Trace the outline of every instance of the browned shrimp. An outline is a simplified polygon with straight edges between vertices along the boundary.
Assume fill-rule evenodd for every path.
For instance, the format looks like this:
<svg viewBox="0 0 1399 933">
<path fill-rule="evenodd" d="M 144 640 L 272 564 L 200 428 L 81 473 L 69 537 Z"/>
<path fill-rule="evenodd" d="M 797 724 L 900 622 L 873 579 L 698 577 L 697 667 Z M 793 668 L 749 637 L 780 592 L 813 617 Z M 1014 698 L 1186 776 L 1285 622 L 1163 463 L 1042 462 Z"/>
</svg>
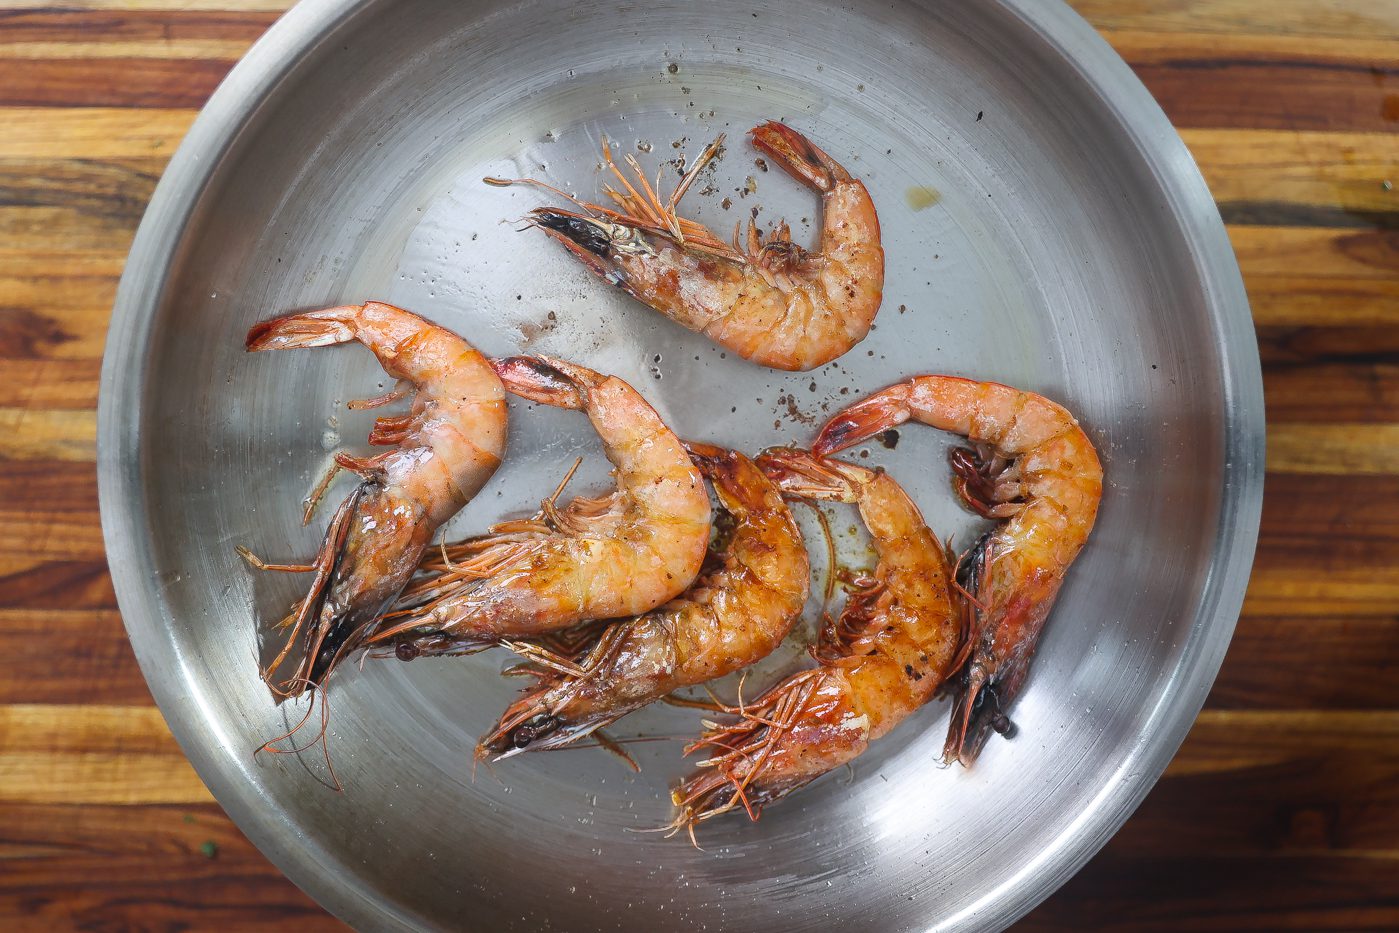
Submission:
<svg viewBox="0 0 1399 933">
<path fill-rule="evenodd" d="M 500 524 L 483 537 L 447 549 L 446 560 L 426 564 L 428 573 L 409 587 L 388 624 L 372 640 L 379 644 L 391 639 L 399 658 L 411 659 L 419 654 L 457 653 L 512 638 L 557 631 L 589 620 L 619 618 L 646 613 L 686 590 L 700 571 L 710 537 L 710 507 L 702 477 L 679 440 L 638 392 L 622 380 L 556 359 L 517 357 L 496 362 L 496 369 L 509 391 L 538 403 L 586 411 L 614 467 L 619 487 L 603 499 L 578 498 L 561 510 L 548 499 L 536 520 Z"/>
<path fill-rule="evenodd" d="M 929 700 L 955 665 L 963 627 L 962 613 L 951 595 L 947 554 L 903 489 L 886 473 L 789 449 L 766 452 L 757 462 L 789 495 L 856 503 L 879 556 L 873 578 L 858 580 L 839 621 L 829 623 L 813 653 L 821 666 L 795 675 L 774 687 L 753 704 L 729 710 L 742 718 L 730 726 L 712 724 L 686 752 L 707 748 L 715 753 L 672 794 L 679 811 L 674 827 L 693 829 L 694 824 L 742 805 L 755 820 L 760 808 L 850 760 Z"/>
<path fill-rule="evenodd" d="M 737 226 L 731 246 L 700 224 L 678 217 L 677 205 L 702 168 L 720 150 L 722 136 L 707 148 L 664 204 L 631 156 L 640 191 L 613 165 L 607 144 L 603 153 L 624 190 L 606 189 L 621 210 L 579 202 L 580 211 L 546 208 L 534 209 L 529 218 L 600 276 L 671 319 L 758 364 L 781 370 L 810 370 L 841 356 L 867 335 L 882 302 L 884 260 L 877 213 L 864 185 L 796 130 L 773 121 L 752 129 L 752 142 L 800 182 L 821 195 L 823 218 L 818 251 L 808 251 L 792 241 L 787 223 L 779 223 L 766 241 L 750 220 L 746 244 L 740 245 Z M 514 182 L 487 178 L 494 185 Z"/>
<path fill-rule="evenodd" d="M 541 665 L 540 683 L 507 710 L 496 727 L 481 741 L 477 755 L 513 753 L 564 747 L 631 712 L 681 688 L 714 679 L 758 661 L 777 647 L 799 617 L 808 593 L 810 573 L 808 557 L 795 522 L 779 491 L 744 454 L 706 445 L 688 445 L 693 458 L 711 482 L 728 518 L 711 548 L 705 572 L 683 596 L 646 615 L 606 627 L 577 652 L 578 662 L 527 646 L 515 646 Z"/>
<path fill-rule="evenodd" d="M 975 448 L 953 450 L 950 459 L 960 497 L 979 514 L 1004 521 L 970 551 L 963 573 L 972 613 L 971 652 L 954 688 L 955 702 L 944 757 L 971 764 L 992 730 L 1005 734 L 1012 728 L 1005 713 L 1022 687 L 1039 636 L 1067 570 L 1086 541 L 1094 523 L 1102 491 L 1102 469 L 1095 448 L 1068 410 L 1040 396 L 995 383 L 981 383 L 949 375 L 918 376 L 880 391 L 843 410 L 824 427 L 814 448 L 822 454 L 844 449 L 872 435 L 911 419 L 968 437 Z"/>
<path fill-rule="evenodd" d="M 248 351 L 320 347 L 355 341 L 374 352 L 385 372 L 416 388 L 410 414 L 378 418 L 368 442 L 394 448 L 368 459 L 337 453 L 336 466 L 356 472 L 363 480 L 336 512 L 315 561 L 309 565 L 267 565 L 244 548 L 238 550 L 259 568 L 314 572 L 310 590 L 282 625 L 291 629 L 285 646 L 263 676 L 280 695 L 297 696 L 320 685 L 339 661 L 363 644 L 413 574 L 436 529 L 469 501 L 499 466 L 506 441 L 507 415 L 504 389 L 490 362 L 459 336 L 416 315 L 385 303 L 366 303 L 289 315 L 255 325 L 247 334 Z M 303 655 L 290 678 L 276 684 L 275 674 L 304 628 Z M 408 396 L 403 387 L 388 396 L 350 404 L 351 408 L 374 408 Z"/>
</svg>

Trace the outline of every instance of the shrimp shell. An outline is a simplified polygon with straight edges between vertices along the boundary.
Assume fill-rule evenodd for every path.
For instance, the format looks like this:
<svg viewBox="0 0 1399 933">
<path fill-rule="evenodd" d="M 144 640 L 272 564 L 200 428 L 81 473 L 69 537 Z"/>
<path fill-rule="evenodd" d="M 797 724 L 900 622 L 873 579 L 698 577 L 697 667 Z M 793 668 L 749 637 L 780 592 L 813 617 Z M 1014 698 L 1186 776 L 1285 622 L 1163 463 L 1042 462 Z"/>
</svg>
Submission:
<svg viewBox="0 0 1399 933">
<path fill-rule="evenodd" d="M 1068 569 L 1090 536 L 1102 494 L 1103 469 L 1093 444 L 1067 409 L 1041 396 L 1002 385 L 943 375 L 926 375 L 913 378 L 870 395 L 837 415 L 822 429 L 814 448 L 820 453 L 832 453 L 911 419 L 967 437 L 975 446 L 953 450 L 950 458 L 958 494 L 971 509 L 1001 523 L 965 556 L 962 585 L 968 592 L 972 618 L 971 652 L 953 688 L 954 706 L 944 758 L 972 763 L 992 731 L 1007 734 L 1013 727 L 1005 713 L 1023 687 L 1038 639 Z"/>
<path fill-rule="evenodd" d="M 873 577 L 857 581 L 839 620 L 829 623 L 813 653 L 820 666 L 791 676 L 749 705 L 728 709 L 741 718 L 731 725 L 711 724 L 686 753 L 702 749 L 714 752 L 672 795 L 679 812 L 673 827 L 693 829 L 696 823 L 742 806 L 755 820 L 761 808 L 863 753 L 869 745 L 926 703 L 955 666 L 963 635 L 963 614 L 951 591 L 949 565 L 945 549 L 925 523 L 916 505 L 888 474 L 841 461 L 819 459 L 804 451 L 783 448 L 762 454 L 757 463 L 788 495 L 856 503 L 879 557 Z"/>
<path fill-rule="evenodd" d="M 590 620 L 620 618 L 646 613 L 687 589 L 701 569 L 710 534 L 710 506 L 702 477 L 679 440 L 638 392 L 623 380 L 552 358 L 519 357 L 496 361 L 495 367 L 510 392 L 543 404 L 585 411 L 615 468 L 618 488 L 603 499 L 579 498 L 560 510 L 549 499 L 535 520 L 498 524 L 487 535 L 448 549 L 446 561 L 428 564 L 428 572 L 405 592 L 391 624 L 375 636 L 376 644 L 392 639 L 400 657 L 467 651 L 509 639 L 556 631 Z M 466 564 L 453 563 L 453 553 Z"/>
<path fill-rule="evenodd" d="M 355 341 L 372 351 L 387 374 L 416 387 L 409 415 L 378 418 L 369 443 L 394 448 L 370 459 L 337 453 L 336 466 L 356 472 L 363 480 L 339 508 L 312 565 L 269 565 L 240 549 L 253 565 L 265 569 L 310 571 L 315 575 L 309 591 L 282 625 L 290 629 L 285 647 L 262 676 L 277 693 L 293 698 L 323 683 L 334 667 L 373 633 L 383 613 L 409 581 L 436 529 L 469 501 L 493 474 L 502 458 L 508 429 L 504 387 L 488 360 L 459 336 L 404 309 L 373 301 L 362 305 L 337 307 L 285 316 L 257 324 L 247 334 L 248 351 L 321 347 Z M 304 629 L 304 656 L 289 679 L 277 683 L 275 673 Z M 397 391 L 381 398 L 349 404 L 351 408 L 378 407 L 408 395 Z"/>
<path fill-rule="evenodd" d="M 539 685 L 510 707 L 478 747 L 478 754 L 512 755 L 520 751 L 561 748 L 680 688 L 714 679 L 762 659 L 778 646 L 800 616 L 809 591 L 810 563 L 796 523 L 780 492 L 745 455 L 708 445 L 692 444 L 688 449 L 710 482 L 729 519 L 711 549 L 707 569 L 685 594 L 648 614 L 606 627 L 582 650 L 579 664 L 530 646 L 516 646 L 528 657 L 542 662 Z"/>
</svg>

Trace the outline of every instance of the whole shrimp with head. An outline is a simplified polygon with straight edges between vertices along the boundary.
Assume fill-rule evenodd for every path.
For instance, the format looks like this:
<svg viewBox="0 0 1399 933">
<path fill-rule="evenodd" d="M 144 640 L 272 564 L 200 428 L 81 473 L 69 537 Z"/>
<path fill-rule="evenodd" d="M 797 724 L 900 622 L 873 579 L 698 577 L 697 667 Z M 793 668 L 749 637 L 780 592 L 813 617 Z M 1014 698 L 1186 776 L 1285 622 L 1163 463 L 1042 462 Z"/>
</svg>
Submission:
<svg viewBox="0 0 1399 933">
<path fill-rule="evenodd" d="M 820 453 L 835 452 L 911 419 L 967 437 L 975 446 L 952 450 L 950 460 L 959 497 L 980 515 L 1002 521 L 966 554 L 958 580 L 967 592 L 971 616 L 971 652 L 953 688 L 954 706 L 944 757 L 971 764 L 992 732 L 1008 733 L 1012 726 L 1005 713 L 1023 686 L 1037 641 L 1067 571 L 1086 541 L 1094 524 L 1102 490 L 1103 470 L 1093 445 L 1069 411 L 1041 396 L 1002 385 L 943 375 L 915 377 L 870 395 L 839 414 L 822 429 L 814 448 Z"/>
<path fill-rule="evenodd" d="M 618 489 L 603 498 L 578 498 L 560 509 L 551 497 L 534 519 L 498 524 L 487 535 L 446 548 L 441 560 L 425 563 L 427 573 L 405 591 L 398 608 L 371 641 L 392 645 L 399 659 L 410 660 L 419 655 L 468 652 L 511 638 L 554 632 L 588 621 L 643 614 L 686 590 L 700 570 L 710 537 L 710 506 L 702 478 L 680 441 L 639 393 L 623 380 L 552 358 L 518 357 L 497 361 L 496 370 L 511 392 L 541 404 L 586 411 L 614 468 Z"/>
<path fill-rule="evenodd" d="M 886 473 L 839 461 L 819 459 L 804 451 L 785 449 L 763 453 L 757 463 L 789 496 L 856 503 L 879 557 L 873 576 L 857 580 L 839 620 L 829 623 L 813 653 L 820 666 L 789 677 L 754 702 L 725 710 L 741 717 L 731 725 L 711 724 L 687 752 L 706 748 L 714 753 L 672 795 L 679 812 L 673 827 L 693 829 L 696 823 L 742 806 L 756 820 L 760 808 L 862 754 L 868 746 L 925 704 L 956 665 L 963 625 L 962 613 L 952 596 L 946 552 L 903 489 Z"/>
<path fill-rule="evenodd" d="M 663 202 L 630 155 L 628 161 L 638 177 L 635 187 L 612 162 L 609 146 L 604 142 L 604 157 L 622 187 L 606 189 L 620 209 L 575 201 L 579 209 L 537 208 L 528 217 L 600 276 L 671 319 L 758 364 L 781 370 L 808 371 L 843 355 L 867 335 L 882 302 L 884 259 L 876 211 L 865 186 L 803 135 L 779 122 L 767 122 L 751 130 L 752 142 L 800 182 L 821 195 L 822 209 L 819 248 L 812 252 L 792 241 L 789 226 L 781 221 L 766 238 L 751 220 L 742 244 L 737 224 L 730 245 L 701 224 L 678 217 L 677 206 L 700 172 L 722 147 L 722 135 L 696 160 L 670 197 Z M 533 183 L 560 194 L 559 190 L 532 180 L 486 179 L 493 184 Z"/>
<path fill-rule="evenodd" d="M 409 414 L 378 418 L 368 442 L 394 448 L 367 459 L 342 452 L 335 455 L 335 465 L 359 474 L 361 482 L 337 510 L 316 559 L 309 565 L 268 565 L 243 547 L 239 552 L 258 568 L 314 573 L 309 591 L 283 623 L 290 630 L 285 645 L 262 676 L 280 695 L 297 696 L 322 685 L 337 663 L 362 645 L 413 574 L 437 528 L 463 507 L 491 477 L 503 455 L 507 431 L 506 393 L 490 362 L 459 336 L 408 311 L 378 301 L 288 315 L 257 324 L 247 334 L 248 351 L 322 347 L 354 341 L 373 351 L 385 372 L 401 381 L 393 394 L 350 404 L 351 409 L 378 407 L 413 395 Z M 290 678 L 277 683 L 276 674 L 300 636 L 304 652 Z M 332 470 L 308 503 L 306 520 L 333 475 Z"/>
<path fill-rule="evenodd" d="M 606 627 L 567 658 L 533 646 L 516 646 L 534 664 L 541 682 L 507 710 L 494 730 L 481 741 L 477 754 L 509 756 L 522 751 L 561 748 L 680 688 L 712 680 L 760 660 L 776 648 L 800 616 L 809 589 L 809 560 L 796 524 L 780 492 L 747 457 L 740 453 L 697 444 L 688 446 L 700 469 L 709 479 L 727 516 L 701 575 L 684 595 L 645 615 Z"/>
</svg>

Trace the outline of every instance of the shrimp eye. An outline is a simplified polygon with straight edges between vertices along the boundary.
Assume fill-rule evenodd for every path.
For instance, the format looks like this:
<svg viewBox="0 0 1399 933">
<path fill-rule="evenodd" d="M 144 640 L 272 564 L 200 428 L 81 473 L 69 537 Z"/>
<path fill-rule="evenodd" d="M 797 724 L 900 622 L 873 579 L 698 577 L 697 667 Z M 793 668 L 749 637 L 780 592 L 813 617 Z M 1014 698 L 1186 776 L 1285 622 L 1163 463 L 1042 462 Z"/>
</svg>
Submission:
<svg viewBox="0 0 1399 933">
<path fill-rule="evenodd" d="M 413 642 L 399 642 L 395 647 L 395 654 L 398 660 L 405 662 L 411 661 L 417 658 L 420 654 L 420 650 Z"/>
<path fill-rule="evenodd" d="M 559 719 L 551 714 L 544 713 L 537 715 L 514 729 L 511 734 L 511 743 L 517 748 L 525 748 L 535 740 L 544 736 L 555 730 L 562 723 Z"/>
</svg>

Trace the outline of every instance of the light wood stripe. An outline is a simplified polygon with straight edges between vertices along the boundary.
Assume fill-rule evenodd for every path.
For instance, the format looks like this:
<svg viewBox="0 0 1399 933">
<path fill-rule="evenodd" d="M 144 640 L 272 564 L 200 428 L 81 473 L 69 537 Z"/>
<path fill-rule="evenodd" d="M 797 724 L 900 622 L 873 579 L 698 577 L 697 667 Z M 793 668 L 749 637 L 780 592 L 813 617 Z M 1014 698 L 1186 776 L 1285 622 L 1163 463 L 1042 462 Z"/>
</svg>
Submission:
<svg viewBox="0 0 1399 933">
<path fill-rule="evenodd" d="M 7 41 L 4 31 L 0 29 L 0 59 L 13 59 L 99 61 L 107 59 L 123 59 L 212 60 L 225 61 L 232 65 L 245 54 L 252 42 L 240 40 L 199 39 L 142 40 L 130 41 L 63 42 L 55 41 L 36 42 Z"/>
<path fill-rule="evenodd" d="M 1217 202 L 1272 202 L 1284 207 L 1307 206 L 1343 212 L 1399 212 L 1399 139 L 1390 134 L 1221 129 L 1185 129 L 1180 133 L 1196 159 Z M 1357 224 L 1363 225 L 1364 218 L 1356 218 Z"/>
<path fill-rule="evenodd" d="M 1098 28 L 1110 30 L 1145 30 L 1169 32 L 1201 32 L 1278 34 L 1303 37 L 1321 36 L 1370 39 L 1399 37 L 1399 0 L 1274 0 L 1265 4 L 1254 0 L 1071 0 L 1071 5 Z"/>
<path fill-rule="evenodd" d="M 1348 424 L 1276 424 L 1269 427 L 1267 447 L 1267 467 L 1270 472 L 1305 473 L 1335 475 L 1399 475 L 1399 425 L 1387 424 L 1360 426 Z"/>
<path fill-rule="evenodd" d="M 0 705 L 0 777 L 0 801 L 15 803 L 115 804 L 206 803 L 213 798 L 190 767 L 155 707 L 104 706 Z"/>
<path fill-rule="evenodd" d="M 56 159 L 99 156 L 103 158 L 168 157 L 173 154 L 197 113 L 195 109 L 84 108 L 0 107 L 0 124 L 5 130 L 0 136 L 0 158 L 41 158 Z"/>
<path fill-rule="evenodd" d="M 0 435 L 6 439 L 0 447 L 0 460 L 40 460 L 91 461 L 95 459 L 96 412 L 89 410 L 33 410 L 6 407 L 0 409 Z"/>
<path fill-rule="evenodd" d="M 1328 617 L 1393 615 L 1399 602 L 1399 568 L 1386 566 L 1361 566 L 1320 571 L 1309 577 L 1294 567 L 1272 567 L 1260 562 L 1254 567 L 1243 609 L 1244 614 L 1256 616 Z M 1318 550 L 1325 545 L 1317 541 Z"/>
</svg>

